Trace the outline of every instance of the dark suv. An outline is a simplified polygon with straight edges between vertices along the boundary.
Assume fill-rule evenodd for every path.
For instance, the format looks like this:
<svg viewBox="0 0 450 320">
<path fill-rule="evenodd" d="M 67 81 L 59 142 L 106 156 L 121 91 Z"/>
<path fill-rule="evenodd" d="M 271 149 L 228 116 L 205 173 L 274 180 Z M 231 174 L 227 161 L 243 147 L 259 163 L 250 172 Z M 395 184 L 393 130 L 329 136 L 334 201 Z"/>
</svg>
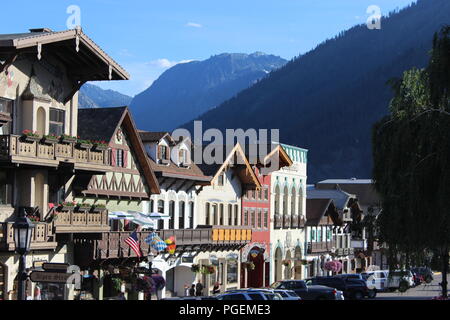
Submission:
<svg viewBox="0 0 450 320">
<path fill-rule="evenodd" d="M 345 298 L 352 299 L 360 300 L 369 295 L 367 286 L 365 282 L 361 280 L 353 279 L 345 279 L 340 277 L 330 276 L 328 277 L 316 277 L 307 279 L 307 284 L 328 286 L 334 288 L 343 292 Z"/>
<path fill-rule="evenodd" d="M 321 285 L 307 285 L 305 281 L 301 280 L 284 280 L 282 281 L 278 281 L 272 284 L 271 287 L 273 289 L 282 289 L 291 290 L 295 292 L 302 300 L 340 300 L 343 293 L 333 288 L 332 288 Z"/>
</svg>

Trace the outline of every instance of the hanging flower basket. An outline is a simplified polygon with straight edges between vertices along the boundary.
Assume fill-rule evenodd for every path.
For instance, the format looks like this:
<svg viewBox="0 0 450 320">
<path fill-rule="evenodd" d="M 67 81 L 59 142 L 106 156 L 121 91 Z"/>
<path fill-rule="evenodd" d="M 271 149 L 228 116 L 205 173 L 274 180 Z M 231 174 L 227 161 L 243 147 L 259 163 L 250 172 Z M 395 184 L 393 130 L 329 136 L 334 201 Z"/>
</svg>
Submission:
<svg viewBox="0 0 450 320">
<path fill-rule="evenodd" d="M 211 274 L 215 273 L 215 267 L 211 265 L 205 265 L 201 267 L 201 273 L 204 274 Z"/>
<path fill-rule="evenodd" d="M 308 265 L 308 261 L 306 260 L 301 260 L 301 264 L 304 265 Z"/>
<path fill-rule="evenodd" d="M 291 264 L 291 260 L 283 260 L 282 263 L 284 266 L 289 267 Z"/>
<path fill-rule="evenodd" d="M 194 273 L 198 273 L 200 272 L 200 268 L 198 264 L 193 264 L 191 267 L 191 271 Z"/>
<path fill-rule="evenodd" d="M 336 273 L 340 272 L 342 268 L 342 263 L 338 261 L 329 261 L 324 264 L 324 269 L 328 271 L 330 271 Z"/>
<path fill-rule="evenodd" d="M 251 262 L 245 262 L 243 263 L 243 267 L 247 269 L 247 270 L 251 270 L 251 271 L 255 270 L 256 267 L 254 263 L 250 261 Z"/>
</svg>

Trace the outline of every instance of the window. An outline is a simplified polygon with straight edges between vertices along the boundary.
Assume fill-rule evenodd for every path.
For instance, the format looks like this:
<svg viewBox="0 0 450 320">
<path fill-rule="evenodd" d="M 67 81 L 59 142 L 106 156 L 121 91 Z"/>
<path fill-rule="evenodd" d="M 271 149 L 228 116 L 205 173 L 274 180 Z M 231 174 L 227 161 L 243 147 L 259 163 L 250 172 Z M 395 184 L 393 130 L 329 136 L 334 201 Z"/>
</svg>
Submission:
<svg viewBox="0 0 450 320">
<path fill-rule="evenodd" d="M 245 210 L 244 213 L 244 225 L 247 226 L 248 226 L 249 220 L 248 222 L 249 216 L 247 215 L 249 215 L 247 210 Z"/>
<path fill-rule="evenodd" d="M 0 205 L 4 205 L 11 204 L 12 202 L 12 187 L 11 180 L 7 171 L 3 170 L 0 170 Z"/>
<path fill-rule="evenodd" d="M 179 204 L 179 223 L 178 228 L 180 229 L 184 229 L 185 223 L 184 224 L 185 216 L 185 204 L 182 200 Z"/>
<path fill-rule="evenodd" d="M 296 214 L 296 192 L 295 188 L 292 189 L 291 198 L 291 214 L 294 215 Z"/>
<path fill-rule="evenodd" d="M 157 207 L 158 213 L 164 213 L 165 205 L 163 200 L 159 200 L 158 203 L 158 209 Z M 165 220 L 162 219 L 158 220 L 158 229 L 164 229 L 164 221 Z"/>
<path fill-rule="evenodd" d="M 219 175 L 218 180 L 218 186 L 224 186 L 224 173 L 223 173 Z"/>
<path fill-rule="evenodd" d="M 181 164 L 185 164 L 187 163 L 186 158 L 187 160 L 187 154 L 186 150 L 182 149 L 180 149 L 179 152 L 179 161 Z"/>
<path fill-rule="evenodd" d="M 264 213 L 264 228 L 268 228 L 268 212 L 267 209 Z"/>
<path fill-rule="evenodd" d="M 210 205 L 211 204 L 207 203 L 205 205 L 205 225 L 211 225 L 210 212 Z"/>
<path fill-rule="evenodd" d="M 320 242 L 322 241 L 322 230 L 320 227 L 317 231 L 317 241 Z"/>
<path fill-rule="evenodd" d="M 252 228 L 256 228 L 255 217 L 255 213 L 253 210 L 251 213 L 251 226 Z"/>
<path fill-rule="evenodd" d="M 173 230 L 174 228 L 175 216 L 175 203 L 174 201 L 170 201 L 169 204 L 169 214 L 170 218 L 169 223 L 169 229 Z"/>
<path fill-rule="evenodd" d="M 288 214 L 288 198 L 289 194 L 288 189 L 287 187 L 284 188 L 283 203 L 283 214 Z"/>
<path fill-rule="evenodd" d="M 65 129 L 65 111 L 60 109 L 50 108 L 49 130 L 49 133 L 52 134 L 59 136 L 63 134 Z"/>
<path fill-rule="evenodd" d="M 238 220 L 239 216 L 239 206 L 237 205 L 235 205 L 234 223 L 235 226 L 238 226 L 239 224 Z"/>
<path fill-rule="evenodd" d="M 225 300 L 246 300 L 245 296 L 242 294 L 228 294 L 226 295 L 225 295 L 220 299 Z"/>
<path fill-rule="evenodd" d="M 261 229 L 262 227 L 262 213 L 260 210 L 258 213 L 258 228 Z"/>
<path fill-rule="evenodd" d="M 264 191 L 264 199 L 267 200 L 269 199 L 269 191 L 267 187 Z"/>
<path fill-rule="evenodd" d="M 189 226 L 187 227 L 191 228 L 194 228 L 194 203 L 192 202 L 190 203 L 189 218 Z"/>
<path fill-rule="evenodd" d="M 158 148 L 158 159 L 164 161 L 169 160 L 169 149 L 168 147 L 163 145 L 159 145 Z"/>
<path fill-rule="evenodd" d="M 263 295 L 259 293 L 251 293 L 249 294 L 248 294 L 252 301 L 253 300 L 264 300 Z"/>
<path fill-rule="evenodd" d="M 219 209 L 219 217 L 218 221 L 219 225 L 223 226 L 224 224 L 224 205 L 222 204 L 220 204 Z"/>
<path fill-rule="evenodd" d="M 311 240 L 315 240 L 316 233 L 314 229 L 311 229 L 311 235 L 310 233 L 311 239 Z"/>
<path fill-rule="evenodd" d="M 0 119 L 4 126 L 0 126 L 0 134 L 5 134 L 3 135 L 11 134 L 12 132 L 13 105 L 13 101 L 1 98 L 0 99 Z"/>
<path fill-rule="evenodd" d="M 331 241 L 332 237 L 332 231 L 331 230 L 327 230 L 327 240 L 330 241 Z"/>
<path fill-rule="evenodd" d="M 228 224 L 229 226 L 233 225 L 233 214 L 232 210 L 233 212 L 232 206 L 230 203 L 228 206 Z"/>
<path fill-rule="evenodd" d="M 218 209 L 217 204 L 216 204 L 212 205 L 212 207 L 213 225 L 218 225 Z"/>
<path fill-rule="evenodd" d="M 117 151 L 116 149 L 116 166 L 119 167 L 124 167 L 124 150 L 122 150 L 118 149 Z"/>
</svg>

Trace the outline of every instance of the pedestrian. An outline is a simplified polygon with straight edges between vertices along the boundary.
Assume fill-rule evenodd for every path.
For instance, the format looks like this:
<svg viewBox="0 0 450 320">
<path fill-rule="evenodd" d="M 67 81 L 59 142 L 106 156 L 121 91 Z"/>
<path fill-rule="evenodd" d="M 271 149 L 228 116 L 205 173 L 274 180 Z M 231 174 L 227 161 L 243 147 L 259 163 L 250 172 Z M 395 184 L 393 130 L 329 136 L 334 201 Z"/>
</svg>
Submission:
<svg viewBox="0 0 450 320">
<path fill-rule="evenodd" d="M 204 287 L 201 282 L 202 281 L 199 281 L 196 286 L 196 296 L 201 296 L 203 295 L 203 291 Z"/>
<path fill-rule="evenodd" d="M 191 288 L 189 290 L 189 296 L 195 296 L 196 294 L 196 285 L 194 284 L 192 284 Z"/>
<path fill-rule="evenodd" d="M 188 284 L 185 284 L 184 287 L 184 296 L 187 296 L 185 297 L 189 296 L 189 291 L 190 289 Z"/>
<path fill-rule="evenodd" d="M 220 283 L 218 282 L 217 281 L 214 285 L 213 290 L 213 294 L 217 294 L 220 293 Z"/>
</svg>

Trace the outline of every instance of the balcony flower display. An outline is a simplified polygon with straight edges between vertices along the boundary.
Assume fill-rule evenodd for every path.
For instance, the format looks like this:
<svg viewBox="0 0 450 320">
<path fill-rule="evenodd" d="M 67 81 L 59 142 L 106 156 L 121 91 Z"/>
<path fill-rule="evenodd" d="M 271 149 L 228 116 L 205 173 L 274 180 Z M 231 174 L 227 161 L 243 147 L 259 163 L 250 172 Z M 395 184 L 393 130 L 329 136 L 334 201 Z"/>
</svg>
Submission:
<svg viewBox="0 0 450 320">
<path fill-rule="evenodd" d="M 41 140 L 41 136 L 36 132 L 34 132 L 30 130 L 25 130 L 21 133 L 23 133 L 24 140 L 27 142 L 33 142 Z"/>
<path fill-rule="evenodd" d="M 93 144 L 90 140 L 81 139 L 77 139 L 78 147 L 82 149 L 88 149 L 92 148 Z"/>
<path fill-rule="evenodd" d="M 92 205 L 88 203 L 80 203 L 82 204 L 78 204 L 77 207 L 79 211 L 87 211 L 91 209 Z"/>
<path fill-rule="evenodd" d="M 52 144 L 57 143 L 60 138 L 60 137 L 52 133 L 51 134 L 45 135 L 44 136 L 44 142 L 47 143 Z"/>
<path fill-rule="evenodd" d="M 76 202 L 64 202 L 60 204 L 59 205 L 58 210 L 61 211 L 68 211 L 73 210 L 76 206 L 77 205 Z"/>
<path fill-rule="evenodd" d="M 73 143 L 77 142 L 77 138 L 78 139 L 76 136 L 72 136 L 63 134 L 60 138 L 61 138 L 61 142 L 64 143 Z"/>
<path fill-rule="evenodd" d="M 338 261 L 329 261 L 324 264 L 324 269 L 328 271 L 330 271 L 336 273 L 340 272 L 342 268 L 342 263 Z"/>
<path fill-rule="evenodd" d="M 92 141 L 93 144 L 95 149 L 99 151 L 103 151 L 108 149 L 108 143 L 105 141 Z"/>
<path fill-rule="evenodd" d="M 211 265 L 203 265 L 200 272 L 203 274 L 211 274 L 215 273 L 215 267 Z"/>
<path fill-rule="evenodd" d="M 95 204 L 93 207 L 93 211 L 97 213 L 98 213 L 105 210 L 106 209 L 106 205 L 104 204 Z"/>
<path fill-rule="evenodd" d="M 200 266 L 197 264 L 193 264 L 191 267 L 191 271 L 194 273 L 199 273 L 200 271 Z"/>
</svg>

